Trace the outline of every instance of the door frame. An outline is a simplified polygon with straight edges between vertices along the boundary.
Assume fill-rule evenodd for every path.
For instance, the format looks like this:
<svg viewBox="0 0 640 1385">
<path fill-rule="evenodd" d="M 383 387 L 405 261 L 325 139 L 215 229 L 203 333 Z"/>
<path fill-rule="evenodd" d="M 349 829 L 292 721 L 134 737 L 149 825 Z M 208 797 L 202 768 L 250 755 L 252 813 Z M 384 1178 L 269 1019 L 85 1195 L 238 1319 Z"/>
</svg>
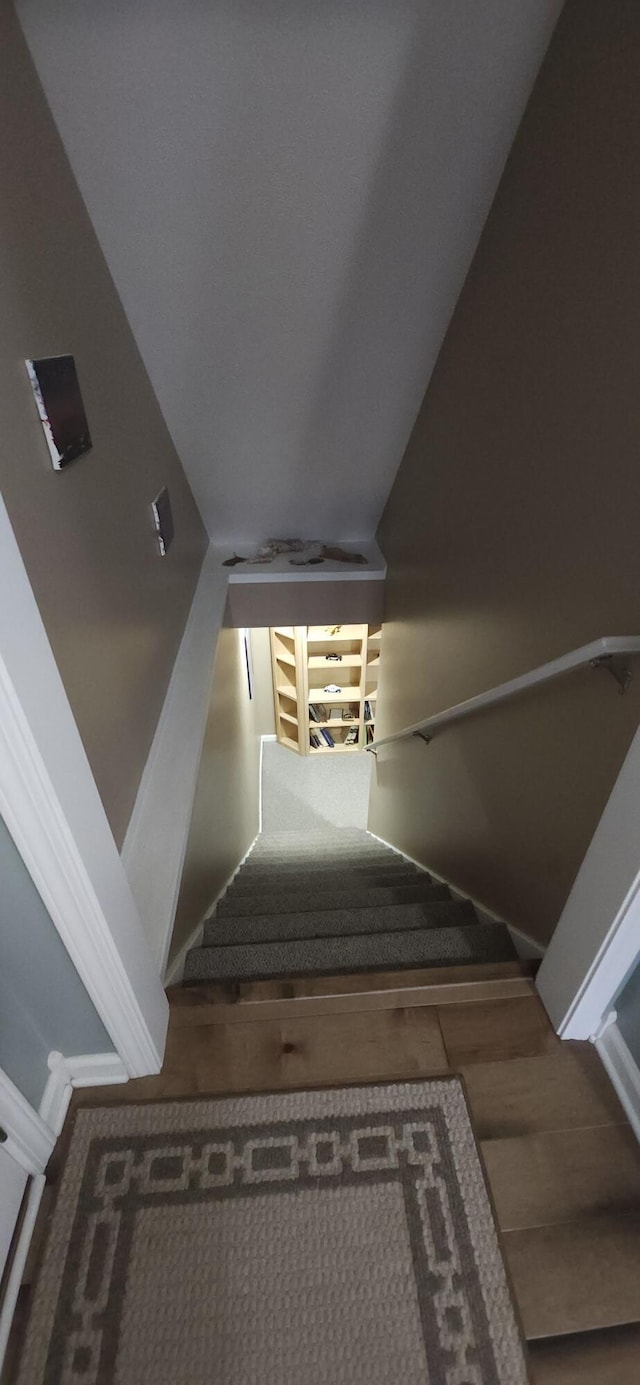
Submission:
<svg viewBox="0 0 640 1385">
<path fill-rule="evenodd" d="M 144 933 L 122 862 L 76 725 L 4 503 L 0 497 L 0 812 L 67 950 L 129 1076 L 141 1076 L 160 1071 L 168 1021 L 168 1003 Z"/>
<path fill-rule="evenodd" d="M 536 985 L 557 1032 L 565 1039 L 595 1039 L 614 999 L 640 955 L 640 728 L 636 733 L 567 900 L 537 976 Z"/>
</svg>

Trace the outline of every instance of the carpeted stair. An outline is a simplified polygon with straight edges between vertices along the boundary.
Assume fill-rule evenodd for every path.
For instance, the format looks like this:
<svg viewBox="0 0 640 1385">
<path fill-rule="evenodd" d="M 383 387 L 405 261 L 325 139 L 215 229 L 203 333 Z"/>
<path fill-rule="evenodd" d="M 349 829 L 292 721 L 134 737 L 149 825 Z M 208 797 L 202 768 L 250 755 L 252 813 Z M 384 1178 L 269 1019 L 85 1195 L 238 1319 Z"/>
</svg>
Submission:
<svg viewBox="0 0 640 1385">
<path fill-rule="evenodd" d="M 513 960 L 516 955 L 508 930 L 501 924 L 480 922 L 470 901 L 453 899 L 447 887 L 433 882 L 430 876 L 367 834 L 351 829 L 312 835 L 291 833 L 259 837 L 248 859 L 205 924 L 203 944 L 190 950 L 186 960 L 184 982 L 238 981 Z"/>
</svg>

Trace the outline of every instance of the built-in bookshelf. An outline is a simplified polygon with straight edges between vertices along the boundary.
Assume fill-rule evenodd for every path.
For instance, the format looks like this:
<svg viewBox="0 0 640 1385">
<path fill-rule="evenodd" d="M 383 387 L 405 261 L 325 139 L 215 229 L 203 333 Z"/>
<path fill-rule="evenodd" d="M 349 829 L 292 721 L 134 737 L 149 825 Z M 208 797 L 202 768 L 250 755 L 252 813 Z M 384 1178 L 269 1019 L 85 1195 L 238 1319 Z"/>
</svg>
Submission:
<svg viewBox="0 0 640 1385">
<path fill-rule="evenodd" d="M 337 625 L 277 627 L 270 630 L 276 733 L 279 743 L 303 755 L 351 753 L 364 749 L 374 738 L 378 672 L 380 660 L 381 626 Z M 326 691 L 333 685 L 338 691 Z"/>
</svg>

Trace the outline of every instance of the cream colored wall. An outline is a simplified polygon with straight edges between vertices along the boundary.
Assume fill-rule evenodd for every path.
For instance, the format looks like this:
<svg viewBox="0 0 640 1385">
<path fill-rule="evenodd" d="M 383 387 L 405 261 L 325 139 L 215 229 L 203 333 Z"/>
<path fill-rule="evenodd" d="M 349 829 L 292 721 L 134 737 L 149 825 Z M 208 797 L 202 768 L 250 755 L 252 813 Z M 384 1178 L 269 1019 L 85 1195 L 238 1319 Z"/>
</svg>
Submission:
<svg viewBox="0 0 640 1385">
<path fill-rule="evenodd" d="M 377 623 L 382 619 L 383 599 L 383 581 L 313 581 L 230 583 L 229 592 L 229 624 L 257 628 L 279 625 L 322 624 L 334 619 L 337 611 L 344 623 Z"/>
<path fill-rule="evenodd" d="M 0 411 L 2 415 L 0 485 L 54 653 L 117 842 L 122 842 L 158 718 L 207 545 L 203 526 L 56 131 L 11 6 L 0 3 L 0 249 Z M 74 353 L 94 448 L 62 473 L 53 472 L 24 366 L 25 357 Z M 177 535 L 166 559 L 157 554 L 150 511 L 150 502 L 165 483 L 170 491 Z"/>
<path fill-rule="evenodd" d="M 211 698 L 169 960 L 170 965 L 204 916 L 210 905 L 233 873 L 257 834 L 259 823 L 259 740 L 255 703 L 249 700 L 242 636 L 239 630 L 226 628 L 221 631 L 216 656 Z"/>
<path fill-rule="evenodd" d="M 569 0 L 544 64 L 377 535 L 388 561 L 377 733 L 384 735 L 602 635 L 640 634 L 640 398 L 637 363 L 640 358 L 640 261 L 636 239 L 640 210 L 640 10 L 632 0 Z M 640 718 L 640 666 L 634 683 L 623 699 L 605 672 L 588 670 L 443 733 L 428 748 L 417 740 L 377 757 L 369 826 L 541 941 L 549 938 Z"/>
<path fill-rule="evenodd" d="M 253 674 L 253 692 L 255 707 L 256 729 L 260 735 L 274 735 L 276 730 L 274 704 L 269 627 L 259 627 L 251 629 L 250 634 Z"/>
</svg>

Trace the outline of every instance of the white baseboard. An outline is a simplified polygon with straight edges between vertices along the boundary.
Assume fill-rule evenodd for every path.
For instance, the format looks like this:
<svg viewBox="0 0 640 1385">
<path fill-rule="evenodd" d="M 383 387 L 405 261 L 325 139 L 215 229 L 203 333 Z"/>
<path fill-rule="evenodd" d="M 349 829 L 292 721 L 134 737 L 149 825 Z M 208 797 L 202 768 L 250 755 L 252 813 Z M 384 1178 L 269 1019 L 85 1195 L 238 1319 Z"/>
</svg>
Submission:
<svg viewBox="0 0 640 1385">
<path fill-rule="evenodd" d="M 100 1086 L 127 1082 L 129 1075 L 117 1053 L 100 1053 L 65 1057 L 57 1051 L 52 1051 L 47 1059 L 50 1073 L 40 1105 L 39 1115 L 56 1137 L 60 1134 L 74 1087 Z"/>
<path fill-rule="evenodd" d="M 220 565 L 219 554 L 211 547 L 206 555 L 196 591 L 122 849 L 121 857 L 160 976 L 165 970 L 176 910 L 209 705 L 216 647 L 222 623 L 227 589 L 227 573 Z"/>
<path fill-rule="evenodd" d="M 277 737 L 275 733 L 269 733 L 260 735 L 259 779 L 259 819 L 258 834 L 260 835 L 263 830 L 263 759 L 264 743 L 268 742 L 276 741 Z"/>
<path fill-rule="evenodd" d="M 420 869 L 428 872 L 435 880 L 449 888 L 453 897 L 458 900 L 471 902 L 481 922 L 497 923 L 506 927 L 509 932 L 517 954 L 522 960 L 544 957 L 545 947 L 532 937 L 508 922 L 500 916 L 433 870 L 431 866 L 416 859 L 381 837 L 367 829 L 368 835 Z"/>
<path fill-rule="evenodd" d="M 227 890 L 250 855 L 259 837 L 256 836 L 241 860 L 216 896 L 209 904 L 202 918 L 165 973 L 164 982 L 165 987 L 178 984 L 182 981 L 187 953 L 193 948 L 201 945 L 206 922 L 224 896 Z"/>
<path fill-rule="evenodd" d="M 636 1136 L 640 1142 L 640 1070 L 617 1024 L 613 1022 L 606 1027 L 595 1040 L 596 1049 L 615 1089 Z"/>
</svg>

